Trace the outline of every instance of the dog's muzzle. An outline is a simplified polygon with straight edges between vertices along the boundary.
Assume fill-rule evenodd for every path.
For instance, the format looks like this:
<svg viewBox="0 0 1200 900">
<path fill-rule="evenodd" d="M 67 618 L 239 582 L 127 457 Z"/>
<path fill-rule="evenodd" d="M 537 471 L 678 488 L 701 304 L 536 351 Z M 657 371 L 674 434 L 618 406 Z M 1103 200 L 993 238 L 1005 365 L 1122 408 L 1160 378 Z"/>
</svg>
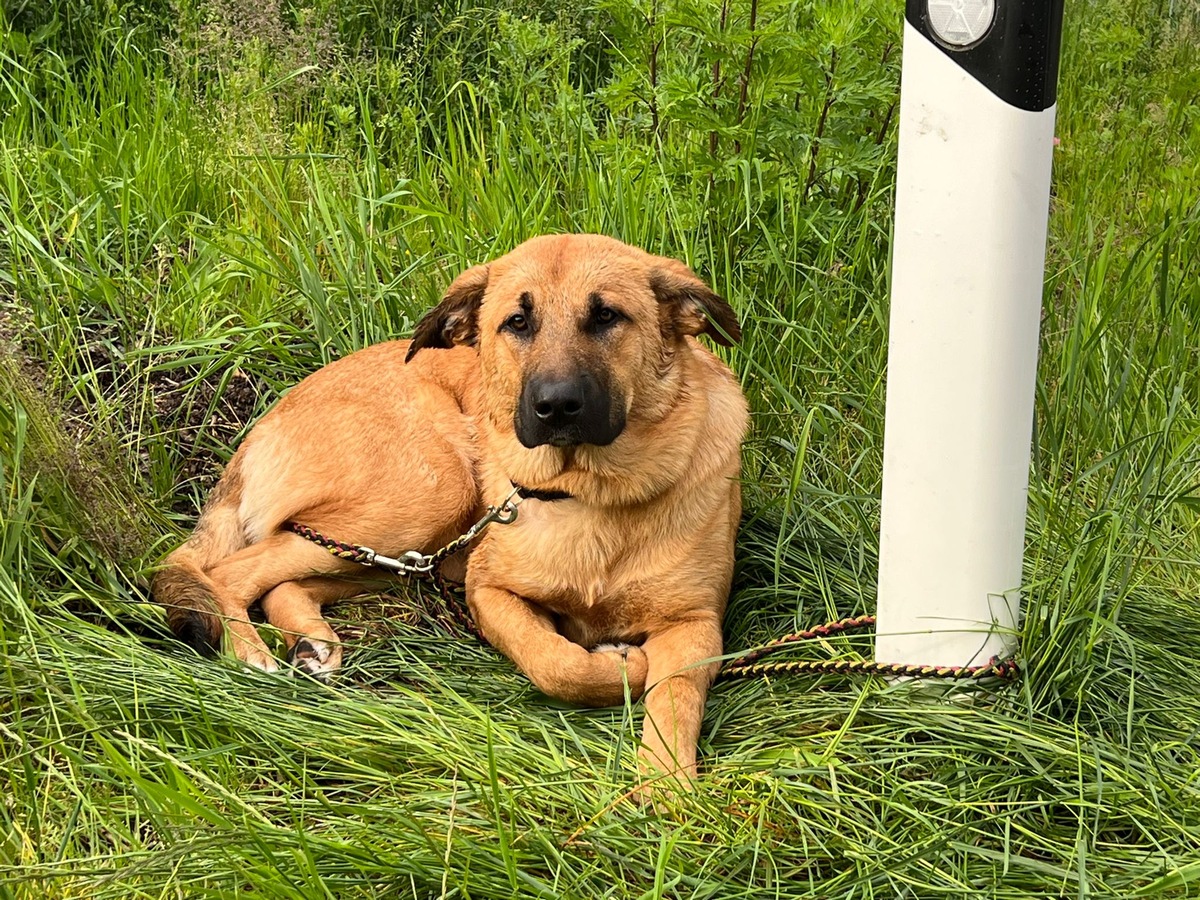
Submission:
<svg viewBox="0 0 1200 900">
<path fill-rule="evenodd" d="M 524 447 L 531 448 L 543 445 L 568 446 L 587 444 L 602 446 L 612 443 L 625 427 L 624 404 L 614 403 L 610 392 L 594 374 L 584 372 L 566 376 L 533 376 L 525 382 L 516 416 L 515 429 L 518 438 Z"/>
</svg>

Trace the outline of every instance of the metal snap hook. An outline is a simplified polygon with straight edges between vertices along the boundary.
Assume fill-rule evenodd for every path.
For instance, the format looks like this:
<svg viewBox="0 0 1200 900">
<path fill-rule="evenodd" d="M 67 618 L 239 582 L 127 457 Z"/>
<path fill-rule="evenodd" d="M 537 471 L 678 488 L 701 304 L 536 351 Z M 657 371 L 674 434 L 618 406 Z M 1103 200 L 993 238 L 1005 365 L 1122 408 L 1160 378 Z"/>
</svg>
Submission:
<svg viewBox="0 0 1200 900">
<path fill-rule="evenodd" d="M 501 507 L 495 510 L 493 520 L 499 524 L 510 524 L 517 519 L 519 511 L 516 505 L 506 501 Z"/>
</svg>

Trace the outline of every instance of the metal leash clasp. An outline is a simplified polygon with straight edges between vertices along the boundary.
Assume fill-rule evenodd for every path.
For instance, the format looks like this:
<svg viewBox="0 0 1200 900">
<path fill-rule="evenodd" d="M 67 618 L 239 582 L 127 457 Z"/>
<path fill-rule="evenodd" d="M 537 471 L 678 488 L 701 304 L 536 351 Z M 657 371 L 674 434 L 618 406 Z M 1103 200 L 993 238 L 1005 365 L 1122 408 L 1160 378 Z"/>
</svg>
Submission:
<svg viewBox="0 0 1200 900">
<path fill-rule="evenodd" d="M 399 574 L 408 575 L 427 575 L 431 573 L 434 567 L 433 557 L 415 550 L 404 553 L 400 559 L 383 556 L 368 548 L 364 548 L 365 556 L 363 561 L 365 565 L 380 567 Z"/>
<path fill-rule="evenodd" d="M 519 512 L 518 508 L 522 500 L 518 495 L 520 489 L 515 486 L 499 507 L 489 507 L 490 520 L 500 524 L 510 524 L 516 520 Z"/>
<path fill-rule="evenodd" d="M 464 545 L 472 540 L 491 523 L 504 524 L 510 524 L 517 519 L 520 498 L 515 499 L 518 489 L 514 488 L 506 498 L 497 506 L 489 506 L 483 517 L 468 529 L 459 540 Z"/>
<path fill-rule="evenodd" d="M 398 558 L 383 555 L 369 547 L 345 544 L 329 539 L 310 528 L 296 523 L 288 523 L 285 527 L 304 538 L 324 547 L 343 559 L 352 560 L 366 566 L 378 567 L 393 573 L 408 576 L 419 576 L 438 580 L 437 569 L 443 559 L 467 546 L 474 539 L 491 523 L 510 524 L 516 520 L 521 499 L 518 495 L 519 489 L 514 487 L 512 491 L 498 506 L 489 506 L 484 516 L 460 536 L 434 554 L 424 554 L 416 550 L 407 551 Z"/>
<path fill-rule="evenodd" d="M 431 575 L 441 562 L 452 553 L 456 553 L 476 539 L 482 531 L 493 522 L 508 524 L 517 520 L 517 505 L 521 503 L 520 499 L 514 501 L 517 491 L 515 487 L 499 506 L 488 506 L 487 511 L 480 520 L 432 556 L 425 556 L 413 550 L 408 551 L 400 560 L 389 560 L 383 563 L 377 561 L 381 558 L 376 555 L 376 565 L 382 565 L 386 568 L 390 568 L 389 563 L 396 563 L 405 567 L 391 571 L 401 571 L 405 575 Z"/>
</svg>

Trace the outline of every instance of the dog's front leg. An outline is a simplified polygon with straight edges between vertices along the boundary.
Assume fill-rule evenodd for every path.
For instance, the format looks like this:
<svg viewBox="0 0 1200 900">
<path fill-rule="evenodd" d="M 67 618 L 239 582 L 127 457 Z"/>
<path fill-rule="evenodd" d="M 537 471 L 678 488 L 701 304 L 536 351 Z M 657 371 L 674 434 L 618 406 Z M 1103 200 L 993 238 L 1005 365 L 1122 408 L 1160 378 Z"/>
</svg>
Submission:
<svg viewBox="0 0 1200 900">
<path fill-rule="evenodd" d="M 627 687 L 632 699 L 640 698 L 646 682 L 647 657 L 640 647 L 591 652 L 559 634 L 552 618 L 548 613 L 508 590 L 486 586 L 471 586 L 468 598 L 471 611 L 484 637 L 515 664 L 540 690 L 553 697 L 585 706 L 607 706 L 623 703 Z"/>
<path fill-rule="evenodd" d="M 653 777 L 666 776 L 687 786 L 696 773 L 696 752 L 707 692 L 719 669 L 719 663 L 713 660 L 721 655 L 723 644 L 720 619 L 714 615 L 705 615 L 674 624 L 651 635 L 643 645 L 648 661 L 646 709 L 639 763 L 645 775 Z"/>
</svg>

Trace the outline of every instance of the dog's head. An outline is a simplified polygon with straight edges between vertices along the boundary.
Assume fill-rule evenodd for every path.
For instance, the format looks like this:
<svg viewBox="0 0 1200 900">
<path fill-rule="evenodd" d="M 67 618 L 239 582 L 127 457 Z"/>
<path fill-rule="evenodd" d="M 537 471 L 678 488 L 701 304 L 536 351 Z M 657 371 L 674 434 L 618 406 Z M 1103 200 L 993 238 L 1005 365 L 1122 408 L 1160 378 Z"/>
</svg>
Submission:
<svg viewBox="0 0 1200 900">
<path fill-rule="evenodd" d="M 607 237 L 592 235 L 555 235 L 532 239 L 495 261 L 466 270 L 450 286 L 441 302 L 417 324 L 407 358 L 426 348 L 477 345 L 488 413 L 499 428 L 509 427 L 524 448 L 610 445 L 621 435 L 630 420 L 662 418 L 680 389 L 674 373 L 676 355 L 688 336 L 705 334 L 725 346 L 741 337 L 734 310 L 682 263 L 650 254 Z"/>
</svg>

